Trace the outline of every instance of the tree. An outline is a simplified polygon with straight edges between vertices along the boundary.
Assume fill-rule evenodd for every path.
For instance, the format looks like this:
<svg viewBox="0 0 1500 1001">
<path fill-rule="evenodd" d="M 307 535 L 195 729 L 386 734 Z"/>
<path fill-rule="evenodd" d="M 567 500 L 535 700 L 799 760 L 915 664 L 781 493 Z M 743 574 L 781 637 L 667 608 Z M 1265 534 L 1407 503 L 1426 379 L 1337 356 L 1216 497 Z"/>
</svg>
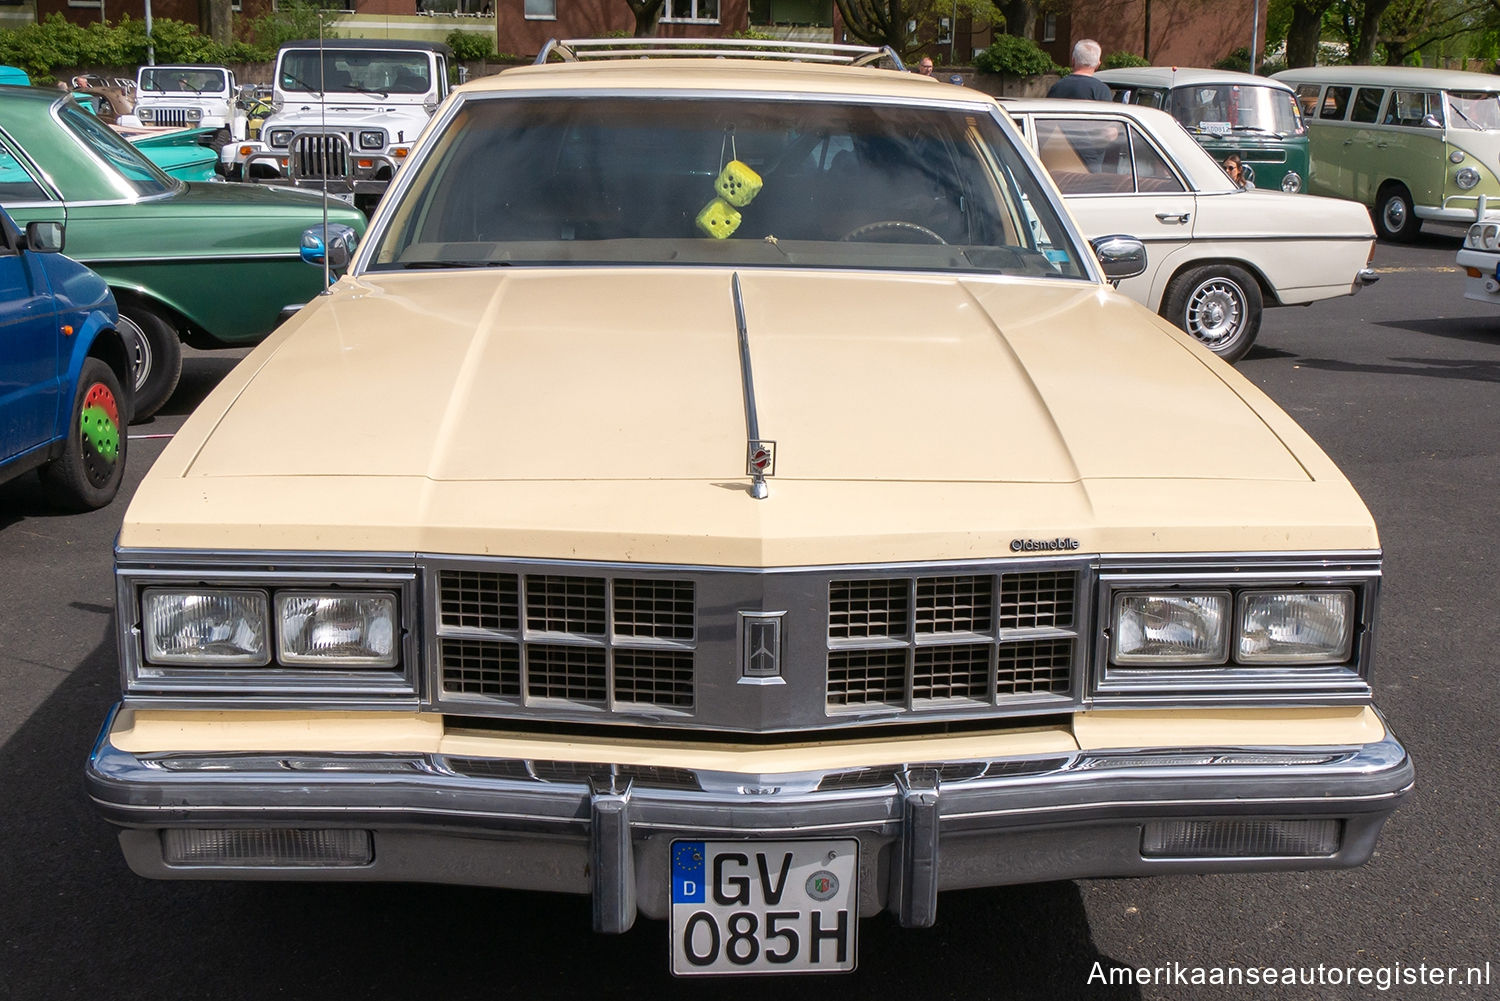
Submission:
<svg viewBox="0 0 1500 1001">
<path fill-rule="evenodd" d="M 199 0 L 200 23 L 213 41 L 221 45 L 229 45 L 233 40 L 233 15 L 230 0 Z"/>
<path fill-rule="evenodd" d="M 643 38 L 654 36 L 664 5 L 664 0 L 626 0 L 636 22 L 634 37 Z"/>
<path fill-rule="evenodd" d="M 849 35 L 868 45 L 888 46 L 903 57 L 909 56 L 934 36 L 933 29 L 939 18 L 965 14 L 977 23 L 1005 23 L 1005 16 L 990 0 L 869 0 L 834 0 Z"/>
<path fill-rule="evenodd" d="M 1289 69 L 1316 65 L 1319 47 L 1323 31 L 1325 17 L 1335 0 L 1291 0 L 1291 21 L 1287 32 L 1286 62 Z"/>
</svg>

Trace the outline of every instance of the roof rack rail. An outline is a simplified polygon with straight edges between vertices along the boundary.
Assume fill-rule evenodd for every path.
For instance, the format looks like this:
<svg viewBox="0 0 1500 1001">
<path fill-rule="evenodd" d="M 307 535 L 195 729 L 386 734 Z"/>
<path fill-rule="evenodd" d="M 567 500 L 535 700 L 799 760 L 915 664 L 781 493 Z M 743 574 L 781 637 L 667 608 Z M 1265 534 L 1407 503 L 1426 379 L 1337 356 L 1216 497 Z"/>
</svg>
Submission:
<svg viewBox="0 0 1500 1001">
<path fill-rule="evenodd" d="M 533 64 L 545 64 L 553 54 L 565 62 L 592 60 L 674 57 L 778 59 L 782 60 L 866 66 L 885 60 L 897 71 L 906 71 L 897 52 L 889 46 L 870 46 L 768 39 L 664 38 L 614 38 L 554 40 L 546 42 Z"/>
</svg>

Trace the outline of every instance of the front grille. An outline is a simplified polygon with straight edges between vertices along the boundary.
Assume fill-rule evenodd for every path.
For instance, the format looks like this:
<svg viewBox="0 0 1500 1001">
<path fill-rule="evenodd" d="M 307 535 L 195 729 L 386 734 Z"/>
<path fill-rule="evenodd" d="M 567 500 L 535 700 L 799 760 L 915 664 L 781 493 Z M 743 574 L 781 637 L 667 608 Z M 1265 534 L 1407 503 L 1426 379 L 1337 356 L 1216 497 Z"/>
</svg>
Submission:
<svg viewBox="0 0 1500 1001">
<path fill-rule="evenodd" d="M 915 710 L 951 707 L 955 702 L 993 705 L 1033 698 L 1066 697 L 1072 692 L 1081 647 L 1077 618 L 1082 582 L 1077 568 L 1047 568 L 998 573 L 832 580 L 829 586 L 827 703 L 831 712 L 884 707 Z"/>
<path fill-rule="evenodd" d="M 289 170 L 292 178 L 300 180 L 344 180 L 351 177 L 352 171 L 349 140 L 344 135 L 336 133 L 303 133 L 295 136 L 290 148 Z"/>
<path fill-rule="evenodd" d="M 151 125 L 177 128 L 186 128 L 190 126 L 189 112 L 188 108 L 164 107 L 154 107 L 152 111 Z"/>
<path fill-rule="evenodd" d="M 446 568 L 437 573 L 438 651 L 444 696 L 522 706 L 564 702 L 600 710 L 632 706 L 691 712 L 695 701 L 695 585 L 689 581 L 547 573 L 510 573 Z"/>
</svg>

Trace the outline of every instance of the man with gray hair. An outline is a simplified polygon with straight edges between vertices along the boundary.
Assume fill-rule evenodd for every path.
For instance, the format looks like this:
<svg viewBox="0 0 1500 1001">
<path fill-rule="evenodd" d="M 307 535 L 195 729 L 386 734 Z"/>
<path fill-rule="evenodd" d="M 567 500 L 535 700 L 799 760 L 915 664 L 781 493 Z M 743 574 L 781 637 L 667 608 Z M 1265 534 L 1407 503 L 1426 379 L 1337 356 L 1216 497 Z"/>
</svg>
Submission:
<svg viewBox="0 0 1500 1001">
<path fill-rule="evenodd" d="M 1097 41 L 1083 38 L 1074 45 L 1071 58 L 1072 72 L 1062 78 L 1048 90 L 1046 97 L 1108 101 L 1112 101 L 1112 93 L 1108 86 L 1093 75 L 1098 68 L 1101 60 L 1101 47 Z"/>
</svg>

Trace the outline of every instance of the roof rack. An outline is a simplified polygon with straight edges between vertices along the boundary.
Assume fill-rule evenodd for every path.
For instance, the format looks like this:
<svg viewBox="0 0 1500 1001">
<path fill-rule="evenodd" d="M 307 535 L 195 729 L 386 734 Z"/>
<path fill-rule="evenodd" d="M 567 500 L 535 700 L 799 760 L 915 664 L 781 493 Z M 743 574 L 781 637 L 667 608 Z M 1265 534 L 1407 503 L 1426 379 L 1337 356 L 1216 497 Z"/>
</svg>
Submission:
<svg viewBox="0 0 1500 1001">
<path fill-rule="evenodd" d="M 671 57 L 748 58 L 868 66 L 886 59 L 897 71 L 905 71 L 905 67 L 896 51 L 889 46 L 870 46 L 768 39 L 664 38 L 603 38 L 599 39 L 551 39 L 542 48 L 535 60 L 536 65 L 545 64 L 553 54 L 565 62 L 593 60 Z"/>
</svg>

